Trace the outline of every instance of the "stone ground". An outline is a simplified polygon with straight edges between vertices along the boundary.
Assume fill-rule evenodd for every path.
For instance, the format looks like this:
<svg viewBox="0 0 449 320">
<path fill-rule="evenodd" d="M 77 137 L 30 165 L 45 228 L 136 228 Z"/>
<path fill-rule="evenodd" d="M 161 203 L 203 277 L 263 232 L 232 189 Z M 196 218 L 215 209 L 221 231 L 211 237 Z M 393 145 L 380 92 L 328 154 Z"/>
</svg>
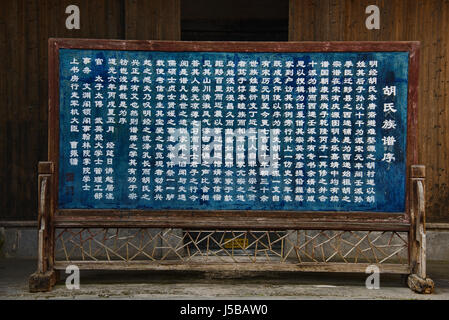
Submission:
<svg viewBox="0 0 449 320">
<path fill-rule="evenodd" d="M 436 287 L 434 294 L 430 295 L 423 295 L 417 294 L 408 289 L 399 275 L 380 275 L 380 290 L 369 290 L 365 288 L 366 275 L 362 274 L 290 273 L 257 273 L 245 274 L 186 272 L 85 271 L 81 271 L 81 284 L 79 290 L 71 291 L 66 288 L 63 272 L 60 280 L 52 291 L 47 293 L 28 293 L 28 276 L 35 271 L 37 263 L 33 260 L 0 259 L 0 299 L 157 299 L 312 299 L 403 299 L 407 300 L 422 299 L 440 299 L 449 300 L 449 262 L 428 262 L 428 274 L 435 281 Z"/>
</svg>

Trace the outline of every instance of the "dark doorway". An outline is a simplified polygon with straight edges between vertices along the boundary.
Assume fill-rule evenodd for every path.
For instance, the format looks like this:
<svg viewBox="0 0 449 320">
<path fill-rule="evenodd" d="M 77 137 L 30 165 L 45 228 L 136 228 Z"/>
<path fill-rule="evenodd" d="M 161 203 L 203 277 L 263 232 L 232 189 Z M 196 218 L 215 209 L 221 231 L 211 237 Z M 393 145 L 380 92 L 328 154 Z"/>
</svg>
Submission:
<svg viewBox="0 0 449 320">
<path fill-rule="evenodd" d="M 288 30 L 289 0 L 283 0 L 193 0 L 181 0 L 181 40 L 202 41 L 288 41 Z"/>
</svg>

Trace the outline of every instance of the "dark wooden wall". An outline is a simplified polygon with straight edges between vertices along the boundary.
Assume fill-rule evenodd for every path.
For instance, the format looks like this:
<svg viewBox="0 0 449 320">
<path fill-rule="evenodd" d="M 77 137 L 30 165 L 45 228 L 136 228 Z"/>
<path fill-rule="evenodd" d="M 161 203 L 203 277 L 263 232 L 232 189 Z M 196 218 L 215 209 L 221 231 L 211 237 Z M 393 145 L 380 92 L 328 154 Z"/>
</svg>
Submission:
<svg viewBox="0 0 449 320">
<path fill-rule="evenodd" d="M 180 0 L 37 0 L 10 0 L 0 2 L 0 220 L 35 220 L 37 204 L 37 162 L 47 159 L 47 40 L 51 37 L 125 39 L 157 39 L 180 40 Z M 66 30 L 65 21 L 68 16 L 65 12 L 66 7 L 72 4 L 78 5 L 81 15 L 81 30 Z"/>
<path fill-rule="evenodd" d="M 184 0 L 12 0 L 0 2 L 0 220 L 34 220 L 36 216 L 37 198 L 37 162 L 47 159 L 47 43 L 48 37 L 105 38 L 113 39 L 220 40 L 416 40 L 422 41 L 419 101 L 419 126 L 420 162 L 427 166 L 427 184 L 428 220 L 435 222 L 449 222 L 449 95 L 449 0 L 290 0 L 290 7 L 287 0 L 230 0 L 226 1 Z M 365 26 L 365 7 L 376 3 L 381 10 L 381 30 L 367 30 Z M 81 30 L 67 30 L 65 26 L 65 8 L 72 3 L 78 5 L 81 12 Z"/>
</svg>

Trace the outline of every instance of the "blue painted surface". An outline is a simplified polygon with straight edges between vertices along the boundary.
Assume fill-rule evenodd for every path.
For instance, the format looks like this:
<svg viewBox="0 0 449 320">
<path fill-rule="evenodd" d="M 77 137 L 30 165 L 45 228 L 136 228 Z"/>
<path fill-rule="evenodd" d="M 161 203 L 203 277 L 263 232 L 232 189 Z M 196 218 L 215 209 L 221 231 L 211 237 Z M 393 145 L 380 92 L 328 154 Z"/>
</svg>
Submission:
<svg viewBox="0 0 449 320">
<path fill-rule="evenodd" d="M 58 208 L 172 209 L 213 210 L 293 210 L 332 211 L 336 210 L 361 211 L 403 212 L 405 208 L 405 165 L 407 114 L 408 52 L 332 53 L 229 53 L 117 51 L 60 49 L 60 151 Z M 82 165 L 75 166 L 69 165 L 70 153 L 70 141 L 77 141 L 81 144 L 81 134 L 70 132 L 71 115 L 70 98 L 71 61 L 75 58 L 79 60 L 86 56 L 106 60 L 110 58 L 143 60 L 172 59 L 178 61 L 196 59 L 200 61 L 221 59 L 234 62 L 243 61 L 279 60 L 283 63 L 290 61 L 318 62 L 339 60 L 352 62 L 378 60 L 378 69 L 377 98 L 375 172 L 375 203 L 358 203 L 341 201 L 335 202 L 328 200 L 321 202 L 294 201 L 288 202 L 283 200 L 262 202 L 258 200 L 236 201 L 236 194 L 247 194 L 248 183 L 241 184 L 242 190 L 232 192 L 233 201 L 210 201 L 201 200 L 202 191 L 197 191 L 199 199 L 195 201 L 161 200 L 145 200 L 140 197 L 142 159 L 137 163 L 137 199 L 128 199 L 128 185 L 129 135 L 129 124 L 117 124 L 114 134 L 105 134 L 105 140 L 115 142 L 115 156 L 113 164 L 115 188 L 113 192 L 114 199 L 94 200 L 93 191 L 82 191 Z M 397 125 L 394 134 L 396 141 L 393 152 L 396 160 L 390 163 L 382 161 L 385 150 L 382 142 L 385 132 L 381 127 L 385 117 L 382 109 L 384 103 L 392 101 L 389 97 L 382 96 L 382 87 L 396 85 L 394 105 L 397 110 L 393 117 Z M 89 75 L 80 77 L 79 84 L 90 83 L 93 87 L 97 74 L 107 79 L 108 71 L 106 64 L 97 67 L 92 61 Z M 106 118 L 107 108 L 92 107 L 92 118 Z M 282 180 L 278 185 L 282 191 L 287 181 L 268 176 L 269 187 L 273 185 L 273 180 Z M 154 170 L 151 171 L 150 194 L 154 197 Z M 261 177 L 257 175 L 257 198 L 262 195 L 260 181 Z M 162 187 L 180 187 L 176 182 L 163 182 Z M 281 144 L 281 166 L 284 160 L 285 144 Z M 316 155 L 329 155 L 331 151 L 320 151 L 316 149 Z M 139 89 L 137 97 L 141 107 L 143 92 Z M 179 167 L 169 168 L 164 164 L 164 172 L 172 168 L 177 176 Z M 139 132 L 142 128 L 142 116 L 139 112 Z M 294 189 L 296 186 L 294 177 L 288 185 Z M 137 141 L 137 148 L 141 153 L 142 141 Z M 235 174 L 239 168 L 223 168 L 223 171 L 231 169 Z M 151 78 L 154 85 L 156 76 L 154 71 Z M 153 138 L 156 124 L 151 125 Z M 294 89 L 297 77 L 295 74 L 293 83 Z M 236 116 L 238 111 L 236 107 L 232 112 Z M 106 97 L 106 85 L 102 91 Z M 180 111 L 176 100 L 176 112 Z M 350 104 L 355 110 L 355 101 Z M 285 112 L 283 103 L 280 112 Z M 308 145 L 306 135 L 304 147 Z M 330 196 L 329 190 L 323 195 Z M 309 111 L 306 102 L 305 112 Z M 304 128 L 307 129 L 307 117 Z M 165 131 L 164 138 L 169 137 Z M 212 173 L 208 176 L 212 181 Z M 259 106 L 260 97 L 256 102 Z M 94 152 L 93 142 L 91 151 Z M 115 100 L 119 104 L 118 96 Z M 191 186 L 188 181 L 186 187 Z M 188 117 L 189 124 L 192 119 Z M 82 154 L 81 147 L 78 152 Z M 107 184 L 103 182 L 102 188 Z M 352 177 L 352 183 L 356 180 Z M 97 100 L 92 97 L 91 101 Z"/>
</svg>

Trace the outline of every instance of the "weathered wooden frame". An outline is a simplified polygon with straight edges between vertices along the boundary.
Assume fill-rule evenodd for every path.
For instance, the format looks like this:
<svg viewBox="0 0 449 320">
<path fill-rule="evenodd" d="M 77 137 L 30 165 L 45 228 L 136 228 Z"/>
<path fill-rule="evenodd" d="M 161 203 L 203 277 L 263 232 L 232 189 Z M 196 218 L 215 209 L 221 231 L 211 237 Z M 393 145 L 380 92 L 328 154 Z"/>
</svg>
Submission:
<svg viewBox="0 0 449 320">
<path fill-rule="evenodd" d="M 425 234 L 425 229 L 417 226 L 424 223 L 423 205 L 423 192 L 424 166 L 418 166 L 417 131 L 418 119 L 417 106 L 418 96 L 419 42 L 206 42 L 160 41 L 76 39 L 49 39 L 49 67 L 48 162 L 39 163 L 39 211 L 40 245 L 38 274 L 42 275 L 52 270 L 54 265 L 54 234 L 56 228 L 87 228 L 91 227 L 148 228 L 218 229 L 249 230 L 300 230 L 333 230 L 404 231 L 409 233 L 409 252 L 410 270 L 415 270 L 415 265 L 426 266 L 416 241 L 417 237 Z M 406 168 L 406 199 L 405 212 L 392 213 L 386 212 L 371 212 L 241 211 L 139 210 L 58 209 L 59 137 L 59 52 L 61 48 L 78 49 L 119 50 L 231 52 L 367 52 L 371 51 L 384 52 L 409 52 L 409 62 Z M 37 290 L 50 288 L 55 280 L 42 281 L 48 285 L 32 284 L 30 279 L 30 290 Z M 420 273 L 421 278 L 425 278 L 425 271 Z"/>
</svg>

